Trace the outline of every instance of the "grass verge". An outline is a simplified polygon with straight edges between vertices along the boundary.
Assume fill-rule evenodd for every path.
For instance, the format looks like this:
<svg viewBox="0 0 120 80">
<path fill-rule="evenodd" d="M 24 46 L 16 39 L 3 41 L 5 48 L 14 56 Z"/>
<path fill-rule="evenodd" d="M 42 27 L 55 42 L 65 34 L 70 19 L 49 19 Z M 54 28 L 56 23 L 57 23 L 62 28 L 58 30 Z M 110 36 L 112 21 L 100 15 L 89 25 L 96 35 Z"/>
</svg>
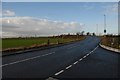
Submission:
<svg viewBox="0 0 120 80">
<path fill-rule="evenodd" d="M 77 38 L 74 34 L 73 36 L 69 36 L 59 37 L 46 37 L 32 38 L 11 38 L 7 39 L 9 38 L 5 39 L 2 39 L 2 51 L 5 52 L 18 51 L 28 49 L 42 47 L 51 45 L 55 45 L 62 44 L 74 41 L 81 40 L 85 39 L 85 36 L 77 36 Z"/>
<path fill-rule="evenodd" d="M 113 48 L 120 49 L 120 37 L 118 36 L 103 36 L 101 42 L 102 45 L 108 46 Z"/>
</svg>

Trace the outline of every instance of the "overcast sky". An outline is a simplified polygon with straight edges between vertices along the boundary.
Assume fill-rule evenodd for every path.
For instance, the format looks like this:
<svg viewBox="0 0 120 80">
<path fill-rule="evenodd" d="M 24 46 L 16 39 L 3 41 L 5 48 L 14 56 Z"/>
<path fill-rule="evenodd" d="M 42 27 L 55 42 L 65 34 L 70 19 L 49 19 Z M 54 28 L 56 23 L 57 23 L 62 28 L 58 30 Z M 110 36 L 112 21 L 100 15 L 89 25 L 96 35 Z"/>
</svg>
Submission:
<svg viewBox="0 0 120 80">
<path fill-rule="evenodd" d="M 82 31 L 89 32 L 95 32 L 96 34 L 97 29 L 96 24 L 98 24 L 98 33 L 102 34 L 104 29 L 104 14 L 106 14 L 107 29 L 107 33 L 112 33 L 117 34 L 118 32 L 118 6 L 117 2 L 61 2 L 63 3 L 57 2 L 49 2 L 45 3 L 39 2 L 15 2 L 3 2 L 2 5 L 3 9 L 2 12 L 2 20 L 0 20 L 1 23 L 2 21 L 2 31 L 3 37 L 7 37 L 24 36 L 31 36 L 35 35 L 40 36 L 57 35 L 65 33 L 74 33 Z"/>
</svg>

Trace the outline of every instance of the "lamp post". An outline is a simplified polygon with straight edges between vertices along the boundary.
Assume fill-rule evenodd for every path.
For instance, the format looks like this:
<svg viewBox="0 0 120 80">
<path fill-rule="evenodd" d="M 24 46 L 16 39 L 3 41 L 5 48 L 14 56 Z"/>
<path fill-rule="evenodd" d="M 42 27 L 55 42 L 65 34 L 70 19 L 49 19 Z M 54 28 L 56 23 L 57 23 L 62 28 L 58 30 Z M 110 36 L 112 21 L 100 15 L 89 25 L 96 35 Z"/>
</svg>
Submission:
<svg viewBox="0 0 120 80">
<path fill-rule="evenodd" d="M 98 37 L 98 24 L 96 24 L 96 34 Z"/>
<path fill-rule="evenodd" d="M 107 45 L 106 34 L 106 15 L 104 13 L 104 41 Z"/>
<path fill-rule="evenodd" d="M 106 15 L 104 13 L 104 37 L 106 34 Z"/>
</svg>

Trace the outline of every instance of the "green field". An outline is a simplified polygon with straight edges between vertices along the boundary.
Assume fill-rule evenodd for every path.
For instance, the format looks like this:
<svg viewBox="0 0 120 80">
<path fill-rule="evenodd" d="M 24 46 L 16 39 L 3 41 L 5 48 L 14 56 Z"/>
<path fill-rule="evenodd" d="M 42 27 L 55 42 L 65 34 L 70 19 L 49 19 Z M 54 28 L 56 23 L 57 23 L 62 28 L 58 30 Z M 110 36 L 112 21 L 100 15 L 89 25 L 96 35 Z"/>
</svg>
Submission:
<svg viewBox="0 0 120 80">
<path fill-rule="evenodd" d="M 52 44 L 64 43 L 73 41 L 77 40 L 81 40 L 85 38 L 84 36 L 80 36 L 76 38 L 76 36 L 70 36 L 68 37 L 63 37 L 65 38 L 57 37 L 48 37 L 50 38 L 46 37 L 32 38 L 14 38 L 6 39 L 2 39 L 2 49 L 3 51 L 8 49 L 17 48 L 23 48 L 32 46 L 36 45 L 40 45 L 38 46 L 43 45 L 48 45 L 48 41 L 50 46 Z"/>
<path fill-rule="evenodd" d="M 102 39 L 101 43 L 104 45 L 115 48 L 120 49 L 120 37 L 118 36 L 105 36 L 107 37 L 102 37 Z"/>
</svg>

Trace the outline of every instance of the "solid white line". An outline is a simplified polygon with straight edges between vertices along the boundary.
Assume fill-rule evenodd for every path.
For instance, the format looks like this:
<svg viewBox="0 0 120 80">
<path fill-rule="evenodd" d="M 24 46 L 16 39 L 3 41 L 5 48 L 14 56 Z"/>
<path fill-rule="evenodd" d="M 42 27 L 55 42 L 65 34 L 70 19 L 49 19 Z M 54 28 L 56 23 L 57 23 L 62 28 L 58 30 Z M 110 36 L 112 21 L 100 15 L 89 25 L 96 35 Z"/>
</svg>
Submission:
<svg viewBox="0 0 120 80">
<path fill-rule="evenodd" d="M 54 75 L 58 75 L 62 73 L 63 72 L 65 71 L 63 70 L 60 71 Z"/>
<path fill-rule="evenodd" d="M 50 53 L 42 55 L 29 58 L 18 61 L 13 62 L 6 64 L 0 66 L 0 67 L 4 67 L 5 66 L 14 64 L 26 61 L 34 59 L 45 56 L 55 53 L 56 52 L 51 52 L 53 53 Z"/>
<path fill-rule="evenodd" d="M 71 65 L 65 68 L 68 69 L 73 66 Z"/>
<path fill-rule="evenodd" d="M 79 62 L 77 61 L 72 64 L 77 64 Z"/>
</svg>

